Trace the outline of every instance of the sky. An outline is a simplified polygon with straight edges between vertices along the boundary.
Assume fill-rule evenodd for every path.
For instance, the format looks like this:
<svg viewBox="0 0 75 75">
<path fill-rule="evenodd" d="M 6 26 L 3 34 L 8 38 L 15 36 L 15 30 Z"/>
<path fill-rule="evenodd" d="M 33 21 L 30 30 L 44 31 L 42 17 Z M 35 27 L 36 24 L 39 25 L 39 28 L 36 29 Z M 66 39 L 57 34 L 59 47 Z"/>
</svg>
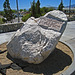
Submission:
<svg viewBox="0 0 75 75">
<path fill-rule="evenodd" d="M 40 0 L 40 7 L 45 7 L 43 6 L 48 7 L 53 6 L 54 7 L 58 7 L 61 1 L 62 0 Z M 29 9 L 31 6 L 31 2 L 33 2 L 33 0 L 18 0 L 18 5 L 19 9 Z M 10 4 L 10 7 L 13 9 L 17 9 L 16 6 L 16 0 L 9 0 Z M 5 0 L 0 0 L 0 11 L 3 10 L 3 4 Z M 64 7 L 65 6 L 69 6 L 69 2 L 70 0 L 63 0 Z M 75 4 L 75 0 L 71 0 L 72 1 L 71 4 Z M 37 2 L 37 0 L 34 1 Z"/>
</svg>

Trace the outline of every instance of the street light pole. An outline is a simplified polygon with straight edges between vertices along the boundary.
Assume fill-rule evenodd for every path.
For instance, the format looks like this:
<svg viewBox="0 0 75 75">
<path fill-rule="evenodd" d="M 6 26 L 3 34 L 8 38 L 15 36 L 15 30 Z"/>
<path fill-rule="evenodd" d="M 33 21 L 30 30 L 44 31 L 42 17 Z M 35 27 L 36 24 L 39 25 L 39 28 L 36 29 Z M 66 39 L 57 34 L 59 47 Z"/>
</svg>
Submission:
<svg viewBox="0 0 75 75">
<path fill-rule="evenodd" d="M 60 1 L 63 3 L 63 0 Z"/>
<path fill-rule="evenodd" d="M 18 22 L 20 22 L 19 17 L 19 13 L 18 4 L 18 0 L 16 0 L 17 8 L 18 20 Z"/>
<path fill-rule="evenodd" d="M 71 0 L 70 0 L 69 7 L 69 16 L 70 18 L 71 8 Z"/>
</svg>

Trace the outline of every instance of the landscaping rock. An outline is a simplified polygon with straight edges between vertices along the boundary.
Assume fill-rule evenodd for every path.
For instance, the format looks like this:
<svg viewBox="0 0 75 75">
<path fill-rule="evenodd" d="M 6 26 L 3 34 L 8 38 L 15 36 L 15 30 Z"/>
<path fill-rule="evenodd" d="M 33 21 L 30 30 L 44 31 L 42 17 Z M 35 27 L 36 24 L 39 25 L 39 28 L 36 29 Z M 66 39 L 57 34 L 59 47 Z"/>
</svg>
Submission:
<svg viewBox="0 0 75 75">
<path fill-rule="evenodd" d="M 6 69 L 1 69 L 0 72 L 2 75 L 6 75 Z"/>
<path fill-rule="evenodd" d="M 23 27 L 19 29 L 9 42 L 7 45 L 7 48 L 10 55 L 15 58 L 22 59 L 23 61 L 27 61 L 29 63 L 39 64 L 40 63 L 46 59 L 54 49 L 56 46 L 66 26 L 67 20 L 67 19 L 60 17 L 56 16 L 53 14 L 49 12 L 50 13 L 48 13 L 44 16 L 37 19 L 33 18 L 34 17 L 29 18 Z M 56 11 L 55 13 L 59 15 L 60 15 L 60 13 L 62 13 L 64 14 L 62 14 L 64 18 L 66 15 L 62 12 L 61 11 Z M 52 12 L 54 13 L 54 11 Z M 59 13 L 57 12 L 61 12 Z"/>
<path fill-rule="evenodd" d="M 20 68 L 17 64 L 13 63 L 12 63 L 10 67 L 14 70 L 21 70 L 21 66 Z"/>
<path fill-rule="evenodd" d="M 6 69 L 11 67 L 9 66 L 12 64 L 8 64 L 2 65 L 0 62 L 0 72 L 2 75 L 6 75 Z"/>
<path fill-rule="evenodd" d="M 3 69 L 10 68 L 10 65 L 12 64 L 6 64 L 4 65 L 0 64 L 0 70 Z"/>
<path fill-rule="evenodd" d="M 0 54 L 1 54 L 7 51 L 8 50 L 2 51 L 0 49 Z"/>
<path fill-rule="evenodd" d="M 57 10 L 53 10 L 55 11 L 51 11 L 44 15 L 44 17 L 52 18 L 58 20 L 62 20 L 60 21 L 64 20 L 62 21 L 67 21 L 67 17 L 66 17 L 65 13 L 62 13 L 64 12 Z"/>
</svg>

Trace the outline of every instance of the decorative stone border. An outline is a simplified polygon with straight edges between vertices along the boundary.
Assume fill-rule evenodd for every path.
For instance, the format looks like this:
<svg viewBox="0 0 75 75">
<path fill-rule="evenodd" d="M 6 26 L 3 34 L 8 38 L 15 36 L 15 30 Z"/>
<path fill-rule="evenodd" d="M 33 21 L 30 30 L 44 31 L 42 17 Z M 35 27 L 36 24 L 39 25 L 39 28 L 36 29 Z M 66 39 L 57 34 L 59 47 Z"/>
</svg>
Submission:
<svg viewBox="0 0 75 75">
<path fill-rule="evenodd" d="M 75 71 L 75 49 L 74 51 L 75 48 L 71 47 L 73 46 L 68 43 L 61 40 L 60 42 L 61 42 L 68 46 L 72 51 L 74 55 L 74 58 L 72 63 L 67 70 L 60 74 L 61 75 L 75 75 L 75 74 L 73 74 Z"/>
</svg>

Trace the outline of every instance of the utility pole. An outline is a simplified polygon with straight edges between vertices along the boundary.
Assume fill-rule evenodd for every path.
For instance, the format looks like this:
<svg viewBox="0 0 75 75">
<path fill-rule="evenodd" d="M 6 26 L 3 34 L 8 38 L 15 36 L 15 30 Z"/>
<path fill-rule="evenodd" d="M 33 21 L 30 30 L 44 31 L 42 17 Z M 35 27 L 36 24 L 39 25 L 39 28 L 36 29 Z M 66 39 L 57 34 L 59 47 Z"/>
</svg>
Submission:
<svg viewBox="0 0 75 75">
<path fill-rule="evenodd" d="M 69 5 L 69 16 L 70 18 L 71 8 L 71 0 L 70 0 Z"/>
<path fill-rule="evenodd" d="M 60 1 L 63 3 L 63 0 Z"/>
<path fill-rule="evenodd" d="M 18 18 L 18 22 L 20 22 L 19 17 L 19 13 L 18 4 L 18 0 L 16 0 L 17 10 Z"/>
</svg>

